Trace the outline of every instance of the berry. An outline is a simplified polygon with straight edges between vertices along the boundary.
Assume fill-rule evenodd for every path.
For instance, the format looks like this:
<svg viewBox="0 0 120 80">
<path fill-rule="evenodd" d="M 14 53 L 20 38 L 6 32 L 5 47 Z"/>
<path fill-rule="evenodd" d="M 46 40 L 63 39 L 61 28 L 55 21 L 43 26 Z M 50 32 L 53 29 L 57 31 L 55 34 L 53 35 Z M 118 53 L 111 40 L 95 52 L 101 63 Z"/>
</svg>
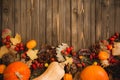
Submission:
<svg viewBox="0 0 120 80">
<path fill-rule="evenodd" d="M 8 48 L 10 48 L 12 46 L 8 44 L 8 45 L 5 46 Z"/>
<path fill-rule="evenodd" d="M 10 41 L 10 35 L 8 35 L 7 37 L 6 35 L 6 40 L 9 41 Z"/>
<path fill-rule="evenodd" d="M 24 47 L 20 47 L 20 50 L 24 50 Z"/>
<path fill-rule="evenodd" d="M 35 64 L 32 64 L 32 67 L 34 70 L 38 68 L 37 67 Z"/>
<path fill-rule="evenodd" d="M 21 57 L 25 59 L 26 58 L 26 54 L 24 53 L 20 55 L 22 56 Z"/>
<path fill-rule="evenodd" d="M 14 50 L 19 51 L 19 48 L 17 47 L 14 48 L 16 49 Z"/>
<path fill-rule="evenodd" d="M 113 41 L 116 39 L 112 37 L 111 36 L 110 40 Z"/>
</svg>

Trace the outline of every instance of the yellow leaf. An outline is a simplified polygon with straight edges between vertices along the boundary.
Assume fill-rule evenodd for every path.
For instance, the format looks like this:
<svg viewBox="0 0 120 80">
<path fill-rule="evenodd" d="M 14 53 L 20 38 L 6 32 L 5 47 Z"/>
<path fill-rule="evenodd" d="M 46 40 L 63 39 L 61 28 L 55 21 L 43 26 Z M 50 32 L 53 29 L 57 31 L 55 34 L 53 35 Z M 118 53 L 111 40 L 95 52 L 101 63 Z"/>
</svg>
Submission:
<svg viewBox="0 0 120 80">
<path fill-rule="evenodd" d="M 15 38 L 10 38 L 10 41 L 14 44 L 12 45 L 16 45 L 16 44 L 21 42 L 21 36 L 18 34 L 16 34 Z"/>
<path fill-rule="evenodd" d="M 8 53 L 9 50 L 8 50 L 6 46 L 2 46 L 0 49 L 0 57 L 1 59 L 3 55 L 7 53 Z"/>
<path fill-rule="evenodd" d="M 27 51 L 27 56 L 29 56 L 31 60 L 33 60 L 37 58 L 38 56 L 37 57 L 38 50 L 34 50 L 30 49 Z"/>
</svg>

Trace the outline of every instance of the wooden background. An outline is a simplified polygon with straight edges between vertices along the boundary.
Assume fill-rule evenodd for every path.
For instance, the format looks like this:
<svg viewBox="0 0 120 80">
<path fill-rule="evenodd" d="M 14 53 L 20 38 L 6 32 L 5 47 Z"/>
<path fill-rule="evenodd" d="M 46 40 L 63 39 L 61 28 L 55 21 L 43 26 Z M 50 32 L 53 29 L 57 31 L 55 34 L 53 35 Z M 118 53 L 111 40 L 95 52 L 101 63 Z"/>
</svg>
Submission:
<svg viewBox="0 0 120 80">
<path fill-rule="evenodd" d="M 31 39 L 33 39 L 37 40 L 38 44 L 38 49 L 41 44 L 48 44 L 56 46 L 57 45 L 62 43 L 66 43 L 73 46 L 76 50 L 80 49 L 81 48 L 87 48 L 92 44 L 102 39 L 106 39 L 108 38 L 116 32 L 120 32 L 120 0 L 0 0 L 1 7 L 0 8 L 0 25 L 2 26 L 0 29 L 1 30 L 5 28 L 9 28 L 12 30 L 13 34 L 18 33 L 22 36 L 23 42 L 25 42 Z"/>
</svg>

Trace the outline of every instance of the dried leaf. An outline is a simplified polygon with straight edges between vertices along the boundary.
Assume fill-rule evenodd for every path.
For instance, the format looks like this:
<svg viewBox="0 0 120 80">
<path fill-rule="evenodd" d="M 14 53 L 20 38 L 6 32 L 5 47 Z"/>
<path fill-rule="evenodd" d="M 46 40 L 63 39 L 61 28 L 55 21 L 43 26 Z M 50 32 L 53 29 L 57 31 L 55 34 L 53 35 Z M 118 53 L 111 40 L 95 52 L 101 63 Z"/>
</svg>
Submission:
<svg viewBox="0 0 120 80">
<path fill-rule="evenodd" d="M 38 50 L 35 50 L 29 49 L 27 52 L 27 56 L 29 56 L 31 60 L 33 60 L 39 57 L 37 56 Z"/>
<path fill-rule="evenodd" d="M 65 60 L 61 52 L 61 51 L 66 49 L 66 48 L 70 46 L 66 45 L 68 44 L 62 43 L 62 45 L 58 45 L 58 47 L 56 49 L 57 57 L 58 61 L 62 62 L 65 61 Z"/>
<path fill-rule="evenodd" d="M 6 46 L 2 46 L 0 49 L 0 57 L 1 59 L 3 55 L 9 52 L 8 48 Z"/>
<path fill-rule="evenodd" d="M 21 42 L 21 36 L 18 34 L 16 34 L 15 38 L 10 38 L 10 39 L 13 44 L 14 45 L 15 45 Z"/>
</svg>

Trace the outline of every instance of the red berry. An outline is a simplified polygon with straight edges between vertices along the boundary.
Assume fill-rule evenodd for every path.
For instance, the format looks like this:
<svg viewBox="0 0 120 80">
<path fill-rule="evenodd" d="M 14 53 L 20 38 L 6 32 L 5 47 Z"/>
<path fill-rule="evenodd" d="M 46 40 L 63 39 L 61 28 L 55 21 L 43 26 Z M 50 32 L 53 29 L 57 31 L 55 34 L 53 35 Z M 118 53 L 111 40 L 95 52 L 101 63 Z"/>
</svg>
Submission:
<svg viewBox="0 0 120 80">
<path fill-rule="evenodd" d="M 64 54 L 66 52 L 63 50 L 60 52 Z"/>
<path fill-rule="evenodd" d="M 75 56 L 77 55 L 76 52 L 73 52 L 72 55 Z"/>
<path fill-rule="evenodd" d="M 85 63 L 83 62 L 81 63 L 83 67 L 85 67 Z"/>
<path fill-rule="evenodd" d="M 71 48 L 68 48 L 66 50 L 69 54 L 71 50 Z"/>
<path fill-rule="evenodd" d="M 22 43 L 20 43 L 19 46 L 22 47 L 25 45 Z"/>
<path fill-rule="evenodd" d="M 22 47 L 20 47 L 20 50 L 24 50 L 24 48 Z"/>
<path fill-rule="evenodd" d="M 6 39 L 2 39 L 2 43 L 5 44 L 6 43 Z"/>
<path fill-rule="evenodd" d="M 32 64 L 32 67 L 34 70 L 38 68 L 37 67 L 35 64 Z"/>
<path fill-rule="evenodd" d="M 79 62 L 77 65 L 78 67 L 82 67 L 82 66 Z"/>
<path fill-rule="evenodd" d="M 115 36 L 118 37 L 119 35 L 118 31 L 117 33 L 116 31 Z"/>
<path fill-rule="evenodd" d="M 10 45 L 10 42 L 5 42 L 6 45 Z"/>
<path fill-rule="evenodd" d="M 55 58 L 51 58 L 51 61 L 55 61 Z"/>
<path fill-rule="evenodd" d="M 90 60 L 94 59 L 93 58 L 92 53 L 90 56 Z"/>
<path fill-rule="evenodd" d="M 14 48 L 16 49 L 14 50 L 19 51 L 19 48 L 17 47 Z"/>
<path fill-rule="evenodd" d="M 16 47 L 20 47 L 19 42 L 18 44 L 17 42 Z"/>
<path fill-rule="evenodd" d="M 8 48 L 10 48 L 12 46 L 8 44 L 8 45 L 5 46 Z"/>
<path fill-rule="evenodd" d="M 112 49 L 112 45 L 107 45 L 107 49 L 110 50 Z"/>
<path fill-rule="evenodd" d="M 111 36 L 110 40 L 113 41 L 116 39 L 112 37 Z"/>
<path fill-rule="evenodd" d="M 66 50 L 64 54 L 67 55 L 69 54 Z"/>
<path fill-rule="evenodd" d="M 26 54 L 24 53 L 22 54 L 21 55 L 22 58 L 26 58 Z"/>
<path fill-rule="evenodd" d="M 6 35 L 6 40 L 9 41 L 10 41 L 10 35 L 8 35 L 7 37 Z"/>
</svg>

